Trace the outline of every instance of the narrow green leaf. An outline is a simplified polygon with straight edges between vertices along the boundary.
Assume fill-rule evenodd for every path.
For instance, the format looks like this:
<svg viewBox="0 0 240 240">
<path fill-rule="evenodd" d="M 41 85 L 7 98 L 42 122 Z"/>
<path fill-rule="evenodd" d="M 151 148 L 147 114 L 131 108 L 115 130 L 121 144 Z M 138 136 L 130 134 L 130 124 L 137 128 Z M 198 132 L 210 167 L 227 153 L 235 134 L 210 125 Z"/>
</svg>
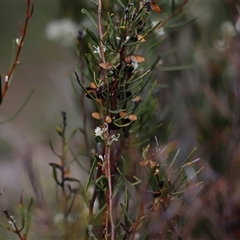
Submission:
<svg viewBox="0 0 240 240">
<path fill-rule="evenodd" d="M 148 53 L 151 54 L 152 54 L 152 52 L 154 49 L 156 47 L 166 38 L 162 37 L 159 41 L 155 42 L 148 50 Z"/>
<path fill-rule="evenodd" d="M 144 126 L 149 119 L 156 106 L 157 102 L 157 100 L 155 100 L 148 108 L 146 114 L 144 114 L 144 118 L 140 123 L 139 131 L 143 126 Z"/>
<path fill-rule="evenodd" d="M 121 128 L 126 127 L 132 124 L 132 122 L 131 122 L 124 124 L 118 124 L 115 122 L 114 121 L 114 125 L 116 125 L 116 126 Z"/>
<path fill-rule="evenodd" d="M 96 28 L 98 29 L 98 28 L 97 24 L 96 24 L 94 19 L 90 13 L 85 9 L 83 8 L 81 11 L 81 13 L 85 14 Z"/>
<path fill-rule="evenodd" d="M 84 55 L 85 59 L 88 69 L 88 70 L 91 75 L 92 76 L 90 76 L 95 83 L 96 83 L 96 80 L 95 71 L 93 70 L 92 63 L 89 58 L 88 54 L 86 54 Z M 83 86 L 81 82 L 80 85 L 82 88 L 85 88 L 81 86 Z M 87 93 L 87 90 L 86 91 Z"/>
<path fill-rule="evenodd" d="M 20 112 L 21 112 L 28 102 L 34 92 L 36 88 L 34 87 L 30 92 L 26 99 L 22 105 L 19 109 L 14 115 L 7 119 L 1 122 L 0 121 L 0 125 L 1 125 L 12 120 L 16 117 L 17 117 Z"/>
<path fill-rule="evenodd" d="M 174 29 L 182 27 L 188 24 L 193 22 L 199 18 L 197 17 L 195 17 L 191 19 L 181 23 L 169 25 L 168 27 L 166 24 L 165 29 Z"/>
<path fill-rule="evenodd" d="M 62 128 L 61 126 L 57 126 L 56 128 L 55 126 L 55 129 L 59 136 L 63 137 L 63 133 Z"/>
<path fill-rule="evenodd" d="M 194 153 L 197 149 L 198 148 L 194 148 L 183 162 L 182 165 L 186 164 L 186 163 Z"/>
<path fill-rule="evenodd" d="M 62 185 L 61 182 L 58 181 L 58 177 L 57 170 L 55 169 L 60 169 L 59 166 L 53 163 L 48 164 L 51 166 L 52 166 L 53 173 L 53 177 L 57 184 L 57 185 L 61 186 Z"/>
<path fill-rule="evenodd" d="M 178 155 L 179 155 L 180 149 L 178 149 L 175 155 L 174 156 L 174 157 L 171 162 L 168 168 L 169 169 L 171 169 L 174 164 L 176 160 Z"/>
<path fill-rule="evenodd" d="M 128 80 L 128 84 L 134 83 L 141 80 L 142 79 L 149 73 L 152 71 L 150 70 L 148 70 L 141 75 L 139 77 Z"/>
<path fill-rule="evenodd" d="M 161 66 L 160 69 L 162 71 L 179 71 L 192 69 L 195 67 L 192 65 L 185 65 L 181 66 L 175 66 L 167 67 Z"/>
<path fill-rule="evenodd" d="M 80 181 L 78 179 L 67 177 L 66 178 L 65 176 L 64 181 L 77 182 L 81 187 Z"/>
<path fill-rule="evenodd" d="M 81 168 L 83 170 L 88 173 L 88 170 L 86 168 L 78 159 L 79 156 L 86 156 L 84 154 L 78 153 L 79 154 L 75 155 L 72 149 L 70 147 L 69 150 L 73 158 L 70 162 L 71 163 L 75 161 L 76 161 L 76 162 Z"/>
<path fill-rule="evenodd" d="M 68 139 L 68 142 L 75 136 L 79 129 L 80 128 L 75 128 L 71 133 Z"/>
<path fill-rule="evenodd" d="M 30 229 L 31 223 L 31 209 L 33 202 L 33 197 L 32 199 L 31 197 L 30 202 L 27 209 L 26 216 L 26 225 L 25 230 L 26 238 L 28 234 Z"/>
<path fill-rule="evenodd" d="M 18 230 L 21 231 L 24 229 L 25 225 L 25 212 L 24 207 L 22 203 L 22 197 L 21 195 L 21 200 L 19 206 L 21 218 L 21 228 Z"/>
<path fill-rule="evenodd" d="M 93 240 L 97 240 L 97 239 L 93 233 L 91 228 L 86 218 L 86 216 L 85 216 L 81 206 L 83 206 L 80 204 L 83 204 L 79 201 L 80 210 L 84 219 L 85 223 L 87 227 L 87 230 L 90 236 L 91 233 L 91 237 Z"/>
<path fill-rule="evenodd" d="M 104 204 L 102 208 L 94 215 L 93 219 L 96 219 L 106 208 L 106 204 Z"/>
<path fill-rule="evenodd" d="M 132 224 L 132 221 L 126 209 L 126 205 L 124 203 L 120 203 L 120 205 L 123 211 L 124 215 L 124 216 L 127 220 L 128 222 Z"/>
<path fill-rule="evenodd" d="M 117 114 L 118 113 L 126 111 L 126 109 L 122 109 L 112 110 L 109 109 L 109 113 Z"/>
<path fill-rule="evenodd" d="M 133 177 L 136 181 L 130 185 L 134 186 L 138 185 L 143 182 L 138 178 L 135 176 L 133 176 Z"/>
<path fill-rule="evenodd" d="M 87 27 L 85 30 L 90 38 L 94 41 L 92 42 L 95 42 L 97 46 L 99 45 L 99 41 L 95 34 L 89 29 Z"/>
<path fill-rule="evenodd" d="M 95 157 L 90 170 L 87 181 L 84 191 L 84 192 L 88 192 L 87 191 L 91 183 L 93 176 L 95 168 L 97 164 L 97 158 Z"/>
<path fill-rule="evenodd" d="M 103 192 L 104 190 L 104 189 L 102 185 L 103 185 L 105 180 L 107 186 L 107 180 L 106 176 L 102 175 L 95 181 L 95 183 Z"/>
<path fill-rule="evenodd" d="M 49 163 L 49 165 L 58 169 L 62 170 L 62 168 L 59 164 L 55 163 Z"/>
<path fill-rule="evenodd" d="M 0 224 L 0 228 L 1 227 L 9 231 L 13 231 L 11 230 L 10 229 L 8 226 L 4 226 Z"/>
<path fill-rule="evenodd" d="M 67 211 L 66 216 L 69 216 L 70 212 L 71 213 L 74 202 L 76 198 L 76 194 L 75 193 L 72 199 L 69 207 Z"/>
<path fill-rule="evenodd" d="M 122 156 L 121 158 L 123 163 L 123 166 L 122 173 L 118 167 L 117 166 L 117 170 L 120 175 L 120 177 L 117 182 L 114 188 L 113 193 L 113 199 L 117 194 L 117 193 L 121 186 L 123 181 L 124 181 L 124 177 L 125 179 L 127 165 L 125 160 Z"/>
<path fill-rule="evenodd" d="M 60 155 L 56 153 L 52 144 L 52 142 L 50 138 L 48 138 L 48 141 L 50 148 L 54 154 L 58 157 L 60 157 Z"/>
<path fill-rule="evenodd" d="M 123 3 L 121 2 L 123 1 L 118 0 L 117 1 L 123 8 L 124 10 L 125 8 L 125 7 Z"/>
<path fill-rule="evenodd" d="M 105 141 L 101 138 L 103 137 L 97 136 L 95 138 L 96 143 L 103 143 Z"/>
</svg>

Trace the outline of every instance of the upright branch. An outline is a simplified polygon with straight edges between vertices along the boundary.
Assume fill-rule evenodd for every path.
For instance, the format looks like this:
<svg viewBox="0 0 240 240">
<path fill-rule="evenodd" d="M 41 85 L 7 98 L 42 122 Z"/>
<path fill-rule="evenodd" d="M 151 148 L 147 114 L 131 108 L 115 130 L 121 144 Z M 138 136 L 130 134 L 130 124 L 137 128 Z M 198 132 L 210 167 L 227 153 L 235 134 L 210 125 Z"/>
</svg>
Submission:
<svg viewBox="0 0 240 240">
<path fill-rule="evenodd" d="M 65 158 L 66 144 L 66 140 L 65 133 L 67 124 L 66 121 L 66 112 L 63 111 L 61 112 L 62 116 L 63 123 L 62 130 L 62 145 L 61 156 L 60 158 L 62 170 L 61 173 L 61 184 L 62 192 L 64 199 L 64 212 L 66 215 L 67 203 L 67 196 L 65 188 L 65 181 L 66 167 Z"/>
<path fill-rule="evenodd" d="M 3 90 L 3 91 L 1 94 L 1 100 L 4 98 L 7 91 L 10 85 L 13 74 L 16 67 L 20 62 L 19 59 L 20 55 L 24 42 L 24 41 L 27 31 L 29 20 L 31 17 L 33 13 L 34 6 L 32 2 L 32 0 L 27 0 L 26 12 L 26 16 L 23 28 L 20 29 L 20 37 L 16 39 L 17 49 L 14 61 L 8 73 L 5 77 L 5 84 Z"/>
<path fill-rule="evenodd" d="M 150 143 L 143 151 L 143 160 L 138 164 L 146 169 L 139 169 L 135 157 L 127 153 L 138 151 L 135 146 L 139 146 L 146 142 L 153 132 L 157 131 L 161 124 L 157 124 L 155 127 L 147 125 L 152 119 L 156 105 L 153 92 L 158 81 L 153 82 L 152 86 L 148 88 L 151 83 L 151 72 L 157 65 L 161 56 L 161 52 L 155 56 L 154 48 L 162 41 L 163 36 L 157 44 L 149 38 L 145 39 L 148 35 L 157 33 L 156 29 L 163 26 L 184 10 L 189 0 L 184 0 L 177 9 L 173 6 L 171 15 L 165 18 L 156 25 L 150 17 L 152 11 L 160 13 L 162 8 L 153 1 L 118 1 L 124 8 L 116 8 L 116 13 L 106 13 L 107 19 L 102 20 L 102 5 L 105 1 L 98 0 L 97 21 L 88 11 L 83 11 L 98 29 L 97 34 L 89 29 L 85 29 L 88 37 L 85 41 L 89 53 L 84 54 L 87 69 L 81 64 L 81 79 L 75 70 L 77 80 L 87 99 L 93 100 L 98 111 L 90 113 L 93 118 L 100 121 L 100 125 L 95 128 L 94 132 L 96 144 L 95 156 L 91 164 L 89 175 L 85 190 L 88 195 L 90 184 L 94 184 L 94 189 L 89 202 L 89 207 L 85 240 L 92 238 L 113 240 L 121 236 L 125 239 L 135 239 L 140 232 L 145 232 L 145 227 L 149 224 L 145 222 L 146 214 L 160 210 L 166 210 L 175 193 L 176 189 L 171 182 L 165 165 L 160 164 L 166 161 L 173 147 L 170 143 L 160 149 L 158 144 L 159 151 L 150 149 Z M 145 58 L 144 54 L 148 55 L 146 49 L 141 49 L 142 43 L 148 41 L 155 44 L 148 49 L 155 57 Z M 137 199 L 138 207 L 130 199 L 135 193 L 140 197 Z M 145 88 L 148 93 L 144 99 L 140 95 Z M 94 226 L 95 221 L 103 225 L 104 229 Z M 85 78 L 91 81 L 89 85 L 85 87 Z M 187 181 L 182 183 L 181 187 L 187 185 Z M 152 200 L 149 206 L 149 198 L 152 194 Z M 94 209 L 99 202 L 96 213 Z M 155 234 L 149 233 L 150 238 Z M 154 41 L 158 34 L 154 34 Z M 172 166 L 175 160 L 175 156 L 173 162 L 169 164 Z M 146 59 L 148 63 L 144 65 Z M 128 157 L 130 161 L 125 161 Z"/>
</svg>

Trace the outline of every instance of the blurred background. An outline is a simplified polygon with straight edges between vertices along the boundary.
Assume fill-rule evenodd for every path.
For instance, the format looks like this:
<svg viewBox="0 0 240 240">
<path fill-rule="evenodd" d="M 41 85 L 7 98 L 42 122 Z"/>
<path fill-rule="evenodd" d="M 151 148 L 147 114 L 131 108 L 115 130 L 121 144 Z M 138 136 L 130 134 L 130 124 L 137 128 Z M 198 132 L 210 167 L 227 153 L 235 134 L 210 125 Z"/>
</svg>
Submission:
<svg viewBox="0 0 240 240">
<path fill-rule="evenodd" d="M 194 155 L 201 158 L 199 167 L 204 166 L 201 176 L 205 187 L 196 203 L 194 211 L 189 212 L 189 219 L 200 211 L 204 210 L 202 215 L 198 219 L 202 224 L 200 229 L 194 227 L 194 221 L 187 225 L 197 233 L 196 238 L 203 239 L 218 239 L 222 236 L 221 227 L 234 239 L 240 236 L 238 230 L 239 225 L 240 195 L 238 187 L 239 173 L 239 160 L 240 80 L 239 38 L 240 24 L 238 20 L 238 1 L 191 1 L 185 15 L 182 20 L 197 18 L 194 22 L 183 27 L 168 27 L 164 28 L 165 40 L 158 50 L 160 55 L 175 48 L 172 54 L 163 59 L 162 71 L 156 70 L 154 77 L 162 84 L 168 85 L 163 89 L 156 89 L 155 93 L 158 100 L 158 107 L 155 117 L 164 123 L 158 134 L 159 142 L 164 143 L 173 139 L 181 150 L 180 158 L 184 159 L 193 148 L 198 147 Z M 12 83 L 0 109 L 0 121 L 7 119 L 15 113 L 20 107 L 33 87 L 37 87 L 34 94 L 20 114 L 10 122 L 0 126 L 0 190 L 5 189 L 4 195 L 0 197 L 0 208 L 11 208 L 18 204 L 22 189 L 25 196 L 32 196 L 33 190 L 28 178 L 26 168 L 30 168 L 43 187 L 45 196 L 52 193 L 55 184 L 52 180 L 51 170 L 48 164 L 57 160 L 48 146 L 48 136 L 57 144 L 59 140 L 55 132 L 55 126 L 61 123 L 61 111 L 67 111 L 69 131 L 81 125 L 81 116 L 80 109 L 74 96 L 69 78 L 77 64 L 74 43 L 78 30 L 82 29 L 82 24 L 88 25 L 81 12 L 82 7 L 90 9 L 95 6 L 86 1 L 36 1 L 34 3 L 34 13 L 30 20 L 27 34 L 20 58 L 21 63 L 16 69 Z M 6 75 L 10 67 L 15 39 L 19 37 L 20 21 L 24 22 L 26 1 L 0 1 L 0 73 L 2 77 Z M 179 71 L 164 71 L 164 67 L 178 66 L 181 65 L 193 65 L 190 69 Z M 164 17 L 172 1 L 158 2 L 163 10 L 159 17 Z M 4 214 L 0 214 L 1 224 L 6 220 Z M 6 237 L 8 233 L 1 233 L 0 237 Z M 108 8 L 108 1 L 104 1 L 104 6 Z M 77 176 L 81 179 L 85 176 Z"/>
</svg>

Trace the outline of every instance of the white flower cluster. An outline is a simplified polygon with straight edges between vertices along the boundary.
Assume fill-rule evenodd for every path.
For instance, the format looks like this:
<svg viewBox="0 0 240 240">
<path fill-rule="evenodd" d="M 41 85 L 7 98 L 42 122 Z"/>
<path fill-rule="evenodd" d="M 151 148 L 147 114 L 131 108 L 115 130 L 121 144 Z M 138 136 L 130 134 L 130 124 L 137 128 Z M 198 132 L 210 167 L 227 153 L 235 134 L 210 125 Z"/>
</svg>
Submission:
<svg viewBox="0 0 240 240">
<path fill-rule="evenodd" d="M 94 53 L 97 53 L 101 59 L 102 56 L 101 55 L 100 47 L 98 46 L 94 46 L 93 44 L 93 48 L 96 49 L 92 52 Z M 106 51 L 106 47 L 104 45 L 103 47 L 103 51 L 105 52 Z"/>
<path fill-rule="evenodd" d="M 115 141 L 119 141 L 118 140 L 120 136 L 120 134 L 117 134 L 117 136 L 114 134 L 110 136 L 110 140 L 109 138 L 107 144 L 110 145 Z"/>
<path fill-rule="evenodd" d="M 111 145 L 114 141 L 118 141 L 118 140 L 120 136 L 120 134 L 117 134 L 117 136 L 114 134 L 110 135 L 112 136 L 107 136 L 106 133 L 108 129 L 108 123 L 107 125 L 105 122 L 104 127 L 99 127 L 99 126 L 94 130 L 95 136 L 95 137 L 99 137 L 104 141 L 106 141 L 106 144 Z"/>
<path fill-rule="evenodd" d="M 97 128 L 96 126 L 96 129 L 94 131 L 96 137 L 101 137 L 103 139 L 104 130 L 98 126 Z"/>
</svg>

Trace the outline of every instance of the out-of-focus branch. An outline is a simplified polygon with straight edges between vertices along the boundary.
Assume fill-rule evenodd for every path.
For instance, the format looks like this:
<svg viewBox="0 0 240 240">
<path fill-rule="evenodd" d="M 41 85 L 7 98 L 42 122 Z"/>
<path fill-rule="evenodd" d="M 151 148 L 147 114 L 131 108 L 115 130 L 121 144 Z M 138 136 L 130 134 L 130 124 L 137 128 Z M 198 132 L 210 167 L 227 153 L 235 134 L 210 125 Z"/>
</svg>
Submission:
<svg viewBox="0 0 240 240">
<path fill-rule="evenodd" d="M 24 41 L 27 31 L 29 20 L 31 17 L 33 13 L 34 6 L 32 0 L 27 0 L 26 15 L 26 16 L 23 28 L 21 28 L 20 35 L 20 37 L 16 39 L 17 47 L 17 49 L 14 61 L 8 73 L 5 77 L 5 84 L 3 90 L 1 99 L 3 99 L 5 96 L 10 84 L 14 71 L 16 67 L 20 62 L 19 59 L 20 55 L 23 45 Z"/>
</svg>

